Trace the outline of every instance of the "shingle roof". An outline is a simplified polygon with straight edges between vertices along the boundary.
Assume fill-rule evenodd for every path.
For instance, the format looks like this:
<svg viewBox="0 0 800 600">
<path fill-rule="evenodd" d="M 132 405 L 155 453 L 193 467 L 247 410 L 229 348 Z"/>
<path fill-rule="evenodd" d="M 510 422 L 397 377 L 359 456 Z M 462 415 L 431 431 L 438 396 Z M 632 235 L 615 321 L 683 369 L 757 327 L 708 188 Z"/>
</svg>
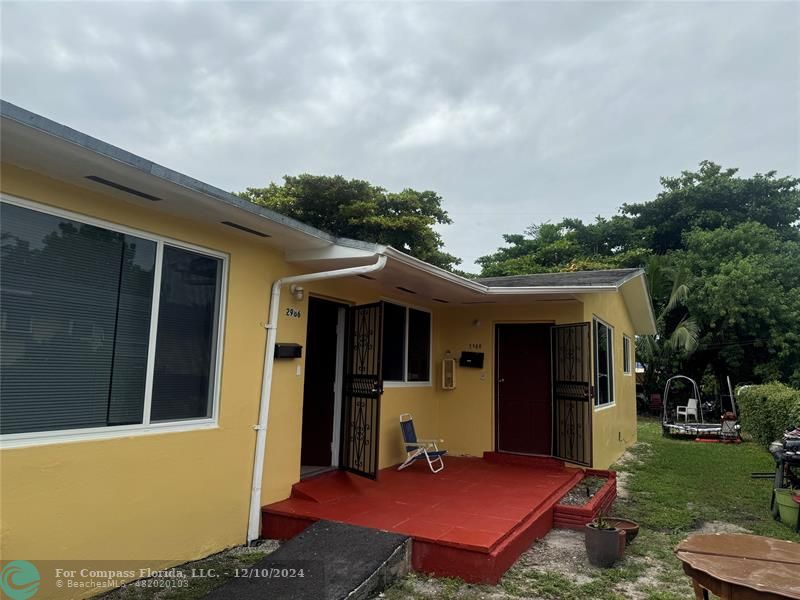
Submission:
<svg viewBox="0 0 800 600">
<path fill-rule="evenodd" d="M 641 273 L 642 269 L 632 268 L 624 269 L 547 273 L 484 278 L 477 279 L 478 282 L 491 287 L 586 287 L 601 286 L 619 286 L 627 280 Z"/>
</svg>

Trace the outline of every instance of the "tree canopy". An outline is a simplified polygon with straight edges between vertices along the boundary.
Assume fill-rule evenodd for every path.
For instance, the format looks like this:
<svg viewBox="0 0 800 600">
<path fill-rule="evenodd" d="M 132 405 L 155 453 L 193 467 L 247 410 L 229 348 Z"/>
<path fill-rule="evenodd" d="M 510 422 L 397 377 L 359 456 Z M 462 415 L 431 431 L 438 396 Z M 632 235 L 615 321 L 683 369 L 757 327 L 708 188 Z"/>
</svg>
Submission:
<svg viewBox="0 0 800 600">
<path fill-rule="evenodd" d="M 703 160 L 696 171 L 684 171 L 678 176 L 661 178 L 662 191 L 651 201 L 623 205 L 617 215 L 587 223 L 575 218 L 532 225 L 522 232 L 503 235 L 505 245 L 478 260 L 482 277 L 640 266 L 646 268 L 657 318 L 658 335 L 637 340 L 638 359 L 647 362 L 647 382 L 656 392 L 666 376 L 680 371 L 698 378 L 712 374 L 718 379 L 729 374 L 737 383 L 781 380 L 800 386 L 800 178 L 778 177 L 774 171 L 742 178 L 736 170 Z M 451 223 L 438 193 L 408 189 L 393 193 L 363 180 L 304 174 L 284 177 L 283 183 L 245 190 L 239 196 L 334 234 L 388 245 L 443 268 L 454 270 L 461 260 L 446 252 L 436 226 Z"/>
<path fill-rule="evenodd" d="M 658 322 L 658 335 L 639 341 L 639 358 L 650 362 L 647 375 L 654 389 L 665 375 L 683 371 L 699 378 L 710 369 L 718 378 L 728 374 L 737 382 L 758 382 L 778 379 L 800 385 L 800 178 L 777 177 L 775 171 L 744 178 L 734 169 L 703 160 L 696 171 L 683 171 L 679 177 L 662 177 L 662 190 L 653 201 L 623 205 L 618 215 L 585 223 L 576 218 L 531 226 L 522 234 L 504 235 L 505 246 L 478 260 L 484 277 L 541 272 L 643 266 L 647 271 Z"/>
<path fill-rule="evenodd" d="M 243 198 L 338 236 L 390 245 L 417 258 L 446 269 L 452 269 L 462 261 L 444 251 L 441 236 L 434 230 L 435 225 L 450 224 L 451 220 L 441 204 L 442 198 L 433 191 L 419 191 L 408 188 L 398 192 L 391 192 L 363 180 L 345 178 L 341 176 L 322 176 L 303 174 L 297 176 L 285 176 L 282 185 L 272 183 L 266 188 L 248 188 L 239 194 Z"/>
</svg>

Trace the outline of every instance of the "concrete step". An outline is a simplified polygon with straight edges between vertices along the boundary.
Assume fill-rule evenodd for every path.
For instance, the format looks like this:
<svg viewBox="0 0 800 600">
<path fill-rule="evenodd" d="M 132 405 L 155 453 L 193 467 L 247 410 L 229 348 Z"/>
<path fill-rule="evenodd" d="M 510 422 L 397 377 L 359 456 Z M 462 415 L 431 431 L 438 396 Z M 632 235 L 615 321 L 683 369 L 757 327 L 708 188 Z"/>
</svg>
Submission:
<svg viewBox="0 0 800 600">
<path fill-rule="evenodd" d="M 409 537 L 377 530 L 327 521 L 318 521 L 260 561 L 238 576 L 215 590 L 206 597 L 213 600 L 278 600 L 286 598 L 301 600 L 359 600 L 371 598 L 409 571 L 411 559 L 411 545 Z"/>
</svg>

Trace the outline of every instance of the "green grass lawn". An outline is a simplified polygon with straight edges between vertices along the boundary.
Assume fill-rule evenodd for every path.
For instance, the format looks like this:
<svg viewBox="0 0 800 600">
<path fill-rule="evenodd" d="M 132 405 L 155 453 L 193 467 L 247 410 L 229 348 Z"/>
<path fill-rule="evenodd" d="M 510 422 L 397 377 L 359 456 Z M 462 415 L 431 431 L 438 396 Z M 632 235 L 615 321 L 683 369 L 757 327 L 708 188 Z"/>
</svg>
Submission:
<svg viewBox="0 0 800 600">
<path fill-rule="evenodd" d="M 648 529 L 664 533 L 683 535 L 700 528 L 706 522 L 721 521 L 738 525 L 757 534 L 798 541 L 798 536 L 787 527 L 773 520 L 768 510 L 773 480 L 753 480 L 750 473 L 774 471 L 774 461 L 766 450 L 754 442 L 738 444 L 701 443 L 662 437 L 660 423 L 653 420 L 641 420 L 638 428 L 639 445 L 631 451 L 639 460 L 617 467 L 629 473 L 627 485 L 630 498 L 620 504 L 618 511 L 635 520 Z"/>
<path fill-rule="evenodd" d="M 620 487 L 624 484 L 627 494 L 615 503 L 612 513 L 638 521 L 642 531 L 628 550 L 625 560 L 614 568 L 603 570 L 592 567 L 587 563 L 580 533 L 562 533 L 561 539 L 572 545 L 565 547 L 545 541 L 536 544 L 521 557 L 497 586 L 471 585 L 455 579 L 433 578 L 413 573 L 386 590 L 385 597 L 390 600 L 424 599 L 491 600 L 521 599 L 568 600 L 623 600 L 629 598 L 648 600 L 691 600 L 694 596 L 673 549 L 683 538 L 696 531 L 743 528 L 754 533 L 800 542 L 800 537 L 787 527 L 774 521 L 769 512 L 772 480 L 753 480 L 749 474 L 774 470 L 774 462 L 765 449 L 753 442 L 732 445 L 678 440 L 662 437 L 659 421 L 641 419 L 638 430 L 638 442 L 615 468 L 620 474 Z M 132 586 L 112 592 L 107 598 L 123 600 L 188 600 L 202 597 L 225 579 L 214 580 L 197 579 L 188 589 L 160 591 Z M 238 548 L 184 566 L 215 569 L 219 573 L 250 564 L 266 555 L 275 545 L 252 549 Z"/>
<path fill-rule="evenodd" d="M 674 552 L 676 544 L 693 532 L 745 529 L 754 533 L 800 542 L 800 537 L 787 527 L 773 520 L 769 510 L 772 480 L 751 479 L 751 473 L 774 471 L 774 462 L 765 449 L 753 442 L 738 444 L 701 443 L 662 437 L 660 421 L 648 419 L 639 422 L 638 442 L 615 468 L 621 475 L 620 486 L 624 485 L 628 494 L 615 502 L 612 513 L 640 522 L 640 534 L 628 549 L 625 560 L 613 569 L 599 570 L 587 564 L 580 534 L 572 535 L 573 545 L 560 558 L 557 553 L 547 561 L 537 560 L 539 553 L 552 551 L 545 541 L 535 545 L 519 559 L 496 587 L 471 585 L 452 579 L 439 579 L 413 574 L 389 589 L 385 596 L 391 600 L 449 598 L 462 600 L 536 598 L 551 600 L 619 600 L 630 598 L 653 600 L 691 600 L 695 596 Z"/>
</svg>

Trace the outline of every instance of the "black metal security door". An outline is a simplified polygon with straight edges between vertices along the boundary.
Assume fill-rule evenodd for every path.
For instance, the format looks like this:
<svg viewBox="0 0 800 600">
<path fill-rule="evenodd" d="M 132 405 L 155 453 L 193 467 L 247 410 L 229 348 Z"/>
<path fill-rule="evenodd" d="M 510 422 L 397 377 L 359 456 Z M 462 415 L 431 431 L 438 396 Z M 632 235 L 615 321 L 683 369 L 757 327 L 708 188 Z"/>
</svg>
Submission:
<svg viewBox="0 0 800 600">
<path fill-rule="evenodd" d="M 554 455 L 566 461 L 588 466 L 592 465 L 592 407 L 590 323 L 578 323 L 574 324 L 553 326 L 551 331 L 553 376 L 554 442 Z"/>
<path fill-rule="evenodd" d="M 379 455 L 380 398 L 383 390 L 381 359 L 382 353 L 383 303 L 351 307 L 348 312 L 343 398 L 341 467 L 356 474 L 375 479 L 377 475 Z"/>
</svg>

